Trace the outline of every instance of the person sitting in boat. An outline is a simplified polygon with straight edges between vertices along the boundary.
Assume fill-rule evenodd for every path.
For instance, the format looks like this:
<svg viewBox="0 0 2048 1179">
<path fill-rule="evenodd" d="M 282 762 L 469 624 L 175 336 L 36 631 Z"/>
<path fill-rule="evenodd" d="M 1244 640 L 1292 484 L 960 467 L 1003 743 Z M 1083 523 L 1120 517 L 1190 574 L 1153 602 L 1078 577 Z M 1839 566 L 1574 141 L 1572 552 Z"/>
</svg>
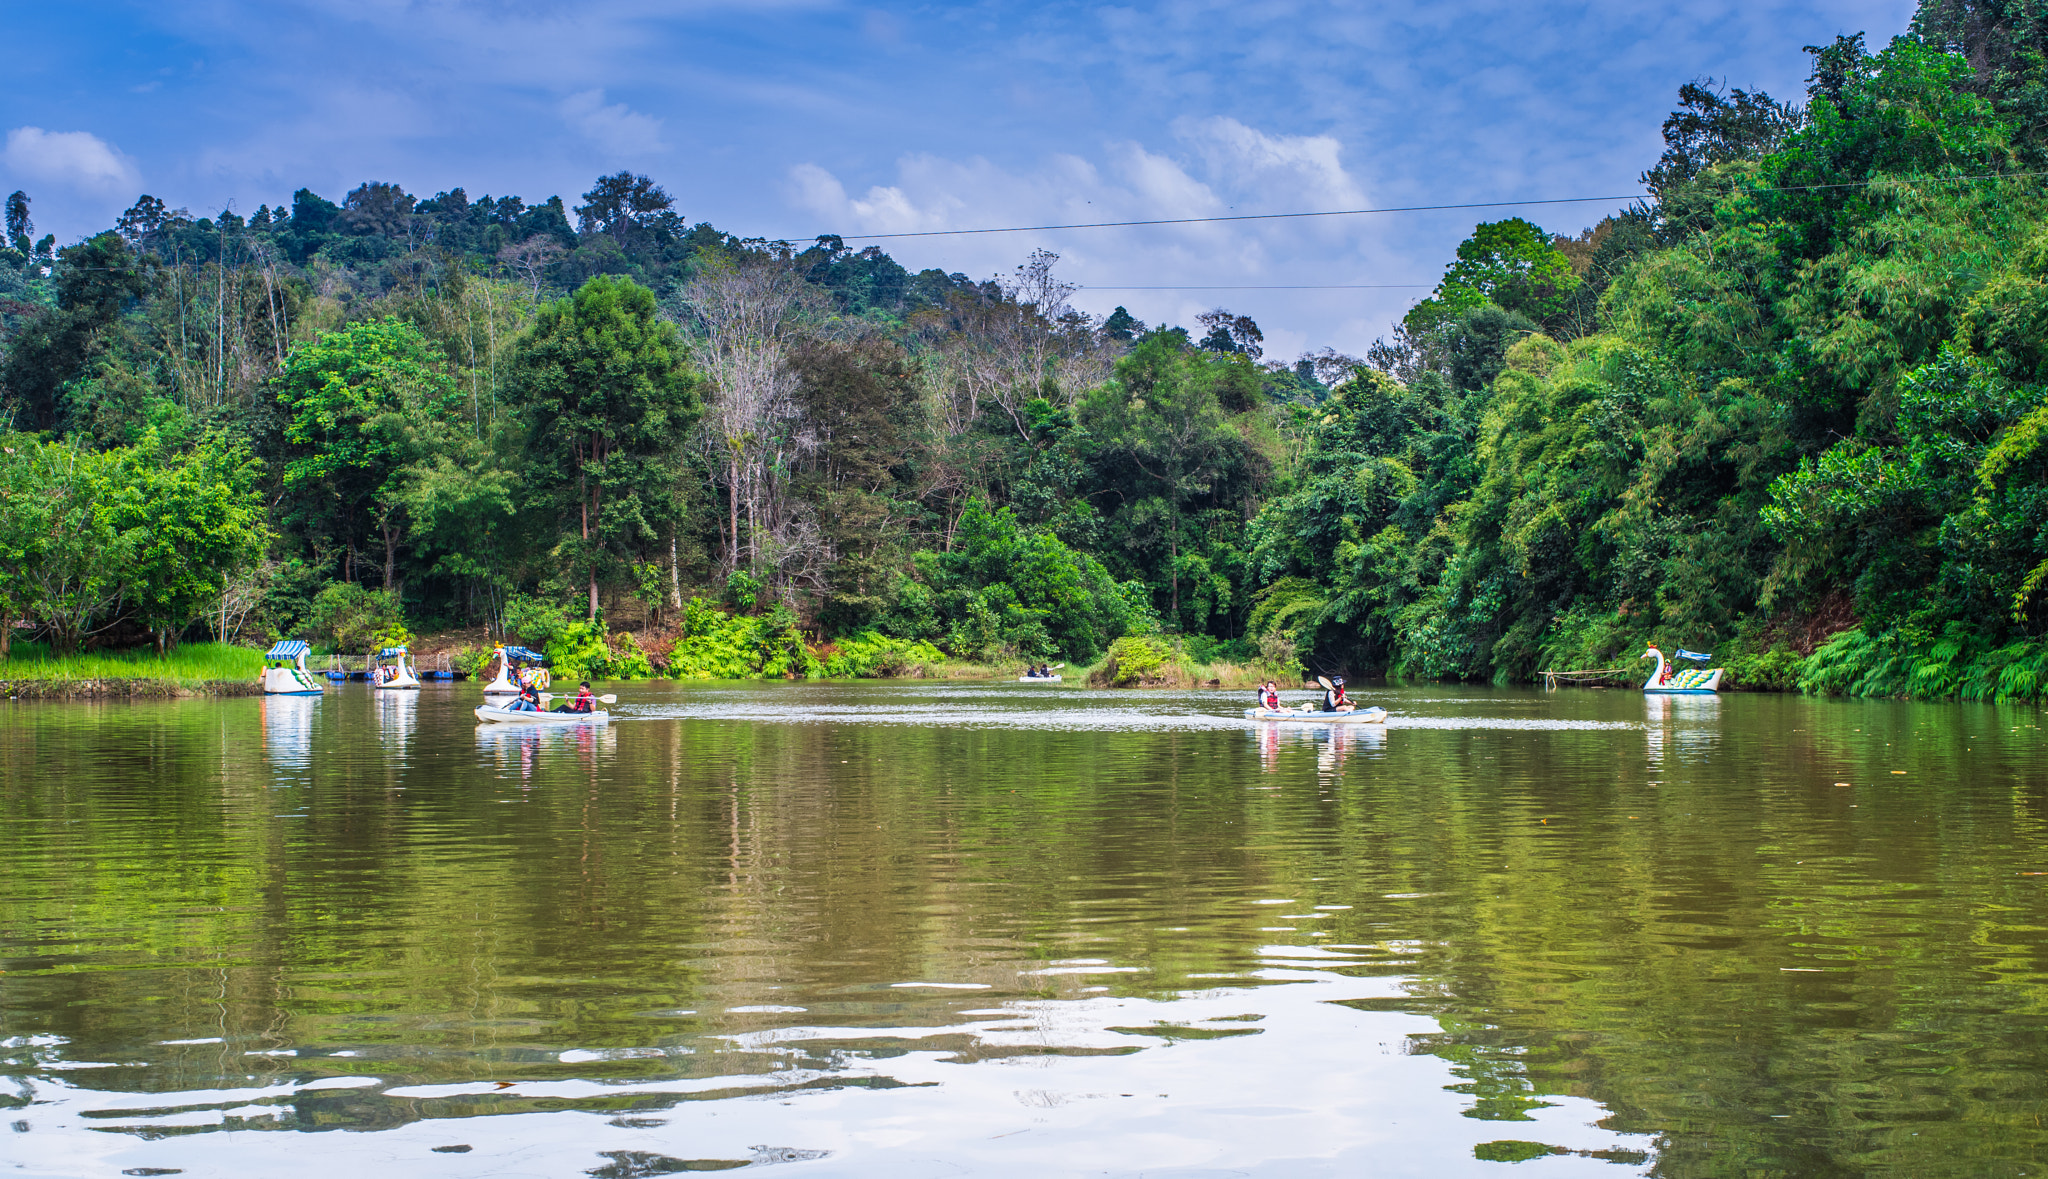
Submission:
<svg viewBox="0 0 2048 1179">
<path fill-rule="evenodd" d="M 567 712 L 588 713 L 594 711 L 596 699 L 587 680 L 579 684 L 579 691 L 567 704 L 555 707 L 554 712 Z"/>
<path fill-rule="evenodd" d="M 1258 690 L 1257 707 L 1278 712 L 1282 706 L 1276 681 L 1269 679 Z"/>
<path fill-rule="evenodd" d="M 523 685 L 517 699 L 506 707 L 511 710 L 528 711 L 542 711 L 538 690 L 530 683 Z"/>
<path fill-rule="evenodd" d="M 1340 676 L 1331 678 L 1329 687 L 1326 691 L 1323 701 L 1323 711 L 1332 713 L 1353 711 L 1357 706 L 1346 697 L 1344 678 Z"/>
</svg>

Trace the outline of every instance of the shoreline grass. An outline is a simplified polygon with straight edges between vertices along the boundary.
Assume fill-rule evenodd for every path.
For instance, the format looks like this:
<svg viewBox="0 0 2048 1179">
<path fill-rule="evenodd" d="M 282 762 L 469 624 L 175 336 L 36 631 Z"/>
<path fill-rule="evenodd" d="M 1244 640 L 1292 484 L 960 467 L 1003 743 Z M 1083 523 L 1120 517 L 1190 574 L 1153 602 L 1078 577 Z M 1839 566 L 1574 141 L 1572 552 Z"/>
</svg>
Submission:
<svg viewBox="0 0 2048 1179">
<path fill-rule="evenodd" d="M 18 643 L 5 661 L 0 659 L 0 683 L 39 683 L 57 686 L 118 681 L 196 691 L 217 683 L 254 683 L 263 666 L 262 651 L 212 642 L 182 644 L 160 659 L 150 648 L 121 651 L 85 652 L 69 656 L 53 657 L 42 643 Z"/>
</svg>

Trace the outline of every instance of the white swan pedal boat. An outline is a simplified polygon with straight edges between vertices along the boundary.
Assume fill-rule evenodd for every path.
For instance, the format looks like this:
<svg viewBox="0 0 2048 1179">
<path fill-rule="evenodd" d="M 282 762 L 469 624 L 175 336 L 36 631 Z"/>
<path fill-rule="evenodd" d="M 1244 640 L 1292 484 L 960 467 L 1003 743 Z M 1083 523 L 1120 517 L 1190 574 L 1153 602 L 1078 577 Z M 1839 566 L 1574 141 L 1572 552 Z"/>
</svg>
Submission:
<svg viewBox="0 0 2048 1179">
<path fill-rule="evenodd" d="M 1718 686 L 1725 668 L 1667 669 L 1664 653 L 1656 647 L 1650 647 L 1641 658 L 1656 660 L 1656 665 L 1643 685 L 1643 693 L 1658 695 L 1708 696 L 1718 694 Z M 1677 652 L 1677 657 L 1703 663 L 1711 660 L 1711 655 L 1687 651 L 1681 648 Z"/>
<path fill-rule="evenodd" d="M 1288 721 L 1315 724 L 1386 724 L 1388 714 L 1384 708 L 1375 707 L 1346 712 L 1328 712 L 1305 710 L 1254 708 L 1245 709 L 1245 718 L 1263 721 Z"/>
<path fill-rule="evenodd" d="M 278 643 L 265 654 L 265 668 L 261 680 L 263 692 L 267 695 L 288 695 L 315 696 L 323 694 L 325 687 L 306 670 L 305 661 L 310 649 L 309 644 L 301 640 L 285 640 Z"/>
<path fill-rule="evenodd" d="M 521 692 L 523 680 L 530 680 L 537 690 L 546 691 L 550 685 L 550 678 L 544 666 L 545 655 L 524 647 L 499 645 L 494 651 L 492 657 L 496 667 L 496 675 L 483 689 L 485 697 L 516 697 Z"/>
<path fill-rule="evenodd" d="M 497 723 L 550 724 L 560 725 L 579 724 L 591 724 L 602 725 L 608 723 L 609 713 L 602 710 L 587 712 L 562 712 L 519 710 L 488 704 L 477 706 L 474 711 L 480 721 Z"/>
</svg>

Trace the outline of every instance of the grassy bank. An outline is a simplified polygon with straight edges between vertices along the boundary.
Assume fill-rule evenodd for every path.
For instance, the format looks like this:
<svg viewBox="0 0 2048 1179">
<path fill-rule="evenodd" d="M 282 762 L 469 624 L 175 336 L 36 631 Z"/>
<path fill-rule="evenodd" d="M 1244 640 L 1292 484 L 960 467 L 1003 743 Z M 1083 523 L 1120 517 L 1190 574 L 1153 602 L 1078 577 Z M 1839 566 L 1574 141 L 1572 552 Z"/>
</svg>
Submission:
<svg viewBox="0 0 2048 1179">
<path fill-rule="evenodd" d="M 216 643 L 185 643 L 160 659 L 152 649 L 53 656 L 43 644 L 16 643 L 9 658 L 0 662 L 0 692 L 14 697 L 169 696 L 195 693 L 241 694 L 258 692 L 257 678 L 264 662 L 260 651 Z"/>
</svg>

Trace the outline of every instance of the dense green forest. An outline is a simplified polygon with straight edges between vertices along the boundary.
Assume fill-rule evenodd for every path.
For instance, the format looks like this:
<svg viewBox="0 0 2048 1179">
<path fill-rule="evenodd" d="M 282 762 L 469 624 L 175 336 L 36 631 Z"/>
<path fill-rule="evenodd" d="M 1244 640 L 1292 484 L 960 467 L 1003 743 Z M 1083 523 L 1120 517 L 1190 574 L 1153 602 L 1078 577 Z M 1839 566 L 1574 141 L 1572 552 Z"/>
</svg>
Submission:
<svg viewBox="0 0 2048 1179">
<path fill-rule="evenodd" d="M 1626 666 L 1647 641 L 1719 652 L 1743 684 L 1863 693 L 2038 697 L 2048 686 L 2048 21 L 2007 0 L 1927 0 L 1909 32 L 1872 53 L 1859 33 L 1816 48 L 1803 102 L 1697 81 L 1682 86 L 1640 204 L 1574 236 L 1513 219 L 1477 226 L 1430 297 L 1365 355 L 1266 361 L 1257 323 L 1219 308 L 1190 328 L 1078 313 L 1047 252 L 992 280 L 903 268 L 879 250 L 741 239 L 686 219 L 650 178 L 619 172 L 568 204 L 362 184 L 337 204 L 303 189 L 281 206 L 198 217 L 145 195 L 108 231 L 61 249 L 35 234 L 27 195 L 10 197 L 1 269 L 0 615 L 55 647 L 303 634 L 357 649 L 381 635 L 465 625 L 587 649 L 580 666 L 703 674 L 868 672 L 912 655 L 1092 660 L 1125 634 L 1175 636 L 1187 655 L 1322 670 L 1514 682 L 1548 669 Z"/>
</svg>

